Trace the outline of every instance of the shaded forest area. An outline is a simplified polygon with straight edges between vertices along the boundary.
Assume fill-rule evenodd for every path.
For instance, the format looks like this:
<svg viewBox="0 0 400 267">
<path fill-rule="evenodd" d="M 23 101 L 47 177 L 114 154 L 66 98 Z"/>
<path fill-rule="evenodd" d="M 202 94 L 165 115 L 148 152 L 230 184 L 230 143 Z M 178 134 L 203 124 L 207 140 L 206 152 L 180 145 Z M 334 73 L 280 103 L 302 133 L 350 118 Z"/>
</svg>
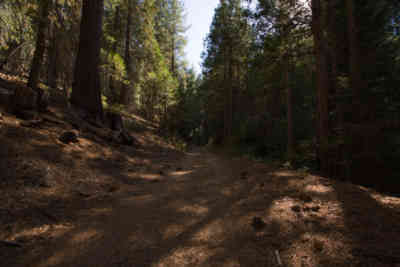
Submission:
<svg viewBox="0 0 400 267">
<path fill-rule="evenodd" d="M 314 0 L 310 1 L 259 1 L 255 12 L 244 7 L 240 1 L 223 1 L 216 11 L 210 34 L 206 40 L 201 91 L 205 96 L 205 118 L 208 136 L 213 136 L 216 142 L 241 144 L 244 149 L 261 157 L 271 157 L 286 158 L 293 167 L 315 166 L 324 174 L 359 183 L 375 186 L 384 190 L 398 190 L 399 128 L 399 1 L 332 1 Z"/>
</svg>

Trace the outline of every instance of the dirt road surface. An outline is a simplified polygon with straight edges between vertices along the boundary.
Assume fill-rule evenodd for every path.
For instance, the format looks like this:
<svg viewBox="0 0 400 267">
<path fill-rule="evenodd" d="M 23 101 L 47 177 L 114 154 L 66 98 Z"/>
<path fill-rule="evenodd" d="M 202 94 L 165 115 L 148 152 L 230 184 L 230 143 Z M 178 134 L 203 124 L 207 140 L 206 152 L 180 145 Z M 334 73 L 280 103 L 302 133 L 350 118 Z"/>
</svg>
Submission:
<svg viewBox="0 0 400 267">
<path fill-rule="evenodd" d="M 267 164 L 252 162 L 245 158 L 230 158 L 202 149 L 196 149 L 177 161 L 170 161 L 158 175 L 148 174 L 149 182 L 132 182 L 113 195 L 113 200 L 100 202 L 79 210 L 76 221 L 64 227 L 52 227 L 52 239 L 37 246 L 15 259 L 15 266 L 49 267 L 54 266 L 66 267 L 95 266 L 152 266 L 156 267 L 169 266 L 281 266 L 341 266 L 396 266 L 399 262 L 400 241 L 399 212 L 400 202 L 398 198 L 378 194 L 364 188 L 311 175 L 272 167 Z"/>
</svg>

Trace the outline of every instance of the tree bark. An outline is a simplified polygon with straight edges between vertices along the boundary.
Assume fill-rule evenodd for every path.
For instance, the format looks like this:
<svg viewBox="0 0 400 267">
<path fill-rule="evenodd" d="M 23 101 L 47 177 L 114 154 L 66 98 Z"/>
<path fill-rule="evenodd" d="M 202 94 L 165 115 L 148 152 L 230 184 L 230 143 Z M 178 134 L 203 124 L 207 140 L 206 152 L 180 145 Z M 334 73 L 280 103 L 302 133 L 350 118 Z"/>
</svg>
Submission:
<svg viewBox="0 0 400 267">
<path fill-rule="evenodd" d="M 50 46 L 48 50 L 48 62 L 47 81 L 48 85 L 52 88 L 57 88 L 57 80 L 58 76 L 57 65 L 58 50 L 57 43 L 57 26 L 53 23 L 52 23 L 49 28 L 49 32 L 51 36 L 50 41 Z"/>
<path fill-rule="evenodd" d="M 125 55 L 124 58 L 126 68 L 127 78 L 130 82 L 126 85 L 121 88 L 120 101 L 121 104 L 126 105 L 130 104 L 131 94 L 133 93 L 132 90 L 132 77 L 131 54 L 130 52 L 131 34 L 132 17 L 133 9 L 132 0 L 128 0 L 128 11 L 126 25 L 125 51 Z"/>
<path fill-rule="evenodd" d="M 360 122 L 361 118 L 361 114 L 362 88 L 363 87 L 362 82 L 361 72 L 360 57 L 360 48 L 358 36 L 358 30 L 355 17 L 355 6 L 354 0 L 346 0 L 347 18 L 347 29 L 349 45 L 349 53 L 350 75 L 350 86 L 352 89 L 353 94 L 352 99 L 352 114 L 354 123 Z"/>
<path fill-rule="evenodd" d="M 295 155 L 295 144 L 294 131 L 293 110 L 293 102 L 292 87 L 290 81 L 290 67 L 291 65 L 289 56 L 287 56 L 286 63 L 285 78 L 285 82 L 287 93 L 287 155 L 289 160 L 293 160 Z"/>
<path fill-rule="evenodd" d="M 74 82 L 71 97 L 71 103 L 77 107 L 84 109 L 96 118 L 100 118 L 103 119 L 103 111 L 101 98 L 99 70 L 102 33 L 102 21 L 104 4 L 104 0 L 83 0 L 82 15 L 81 21 L 79 47 L 75 65 Z"/>
<path fill-rule="evenodd" d="M 227 136 L 228 138 L 232 137 L 233 121 L 233 69 L 234 65 L 233 60 L 233 46 L 230 40 L 229 52 L 228 73 L 228 77 L 229 81 L 227 84 L 228 87 L 227 90 Z"/>
<path fill-rule="evenodd" d="M 176 64 L 175 48 L 176 44 L 175 43 L 175 34 L 177 33 L 173 32 L 172 35 L 172 39 L 171 43 L 172 41 L 171 54 L 171 72 L 174 77 L 176 77 L 176 69 L 175 62 Z"/>
<path fill-rule="evenodd" d="M 38 89 L 38 85 L 40 77 L 41 67 L 46 46 L 45 41 L 46 43 L 46 31 L 48 24 L 48 18 L 50 6 L 50 0 L 44 0 L 40 2 L 40 18 L 38 18 L 38 25 L 37 31 L 36 46 L 33 59 L 31 65 L 30 73 L 28 81 L 28 86 L 37 91 Z"/>
<path fill-rule="evenodd" d="M 116 9 L 114 21 L 113 30 L 115 35 L 114 45 L 113 43 L 112 51 L 113 55 L 117 53 L 118 47 L 118 38 L 117 34 L 120 27 L 120 6 L 117 6 Z M 118 96 L 114 75 L 116 75 L 116 70 L 113 61 L 111 70 L 111 74 L 109 77 L 109 86 L 111 93 L 112 98 L 111 101 L 113 104 L 118 103 Z M 120 99 L 120 94 L 119 97 Z"/>
<path fill-rule="evenodd" d="M 317 136 L 319 145 L 318 146 L 318 154 L 321 165 L 321 169 L 325 172 L 327 165 L 327 155 L 326 151 L 328 145 L 329 129 L 328 98 L 329 94 L 329 77 L 326 56 L 327 53 L 323 38 L 323 25 L 322 12 L 323 12 L 320 0 L 312 0 L 312 26 L 314 41 L 314 46 L 317 64 L 316 65 L 317 82 L 318 118 L 318 123 Z"/>
</svg>

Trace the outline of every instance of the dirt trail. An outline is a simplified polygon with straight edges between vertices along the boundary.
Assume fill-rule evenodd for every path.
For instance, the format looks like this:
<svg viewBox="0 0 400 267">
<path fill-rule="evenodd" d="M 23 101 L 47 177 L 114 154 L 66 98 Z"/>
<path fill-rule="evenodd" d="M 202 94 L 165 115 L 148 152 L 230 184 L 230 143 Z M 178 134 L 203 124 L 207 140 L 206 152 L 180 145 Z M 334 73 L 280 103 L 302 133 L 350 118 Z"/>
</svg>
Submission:
<svg viewBox="0 0 400 267">
<path fill-rule="evenodd" d="M 170 162 L 173 167 L 166 171 L 162 178 L 152 183 L 140 183 L 127 186 L 115 195 L 115 201 L 81 210 L 77 224 L 58 235 L 46 246 L 38 247 L 20 258 L 16 266 L 46 267 L 51 266 L 241 266 L 278 266 L 277 253 L 284 266 L 397 266 L 400 234 L 398 223 L 400 199 L 381 196 L 374 198 L 369 192 L 349 184 L 333 182 L 317 176 L 305 175 L 289 171 L 273 169 L 267 165 L 241 158 L 231 159 L 199 149 L 186 155 L 181 162 Z M 256 216 L 265 222 L 257 232 L 252 225 L 252 221 Z M 390 237 L 391 241 L 384 246 L 380 237 Z M 374 209 L 375 216 L 368 215 L 367 209 Z"/>
<path fill-rule="evenodd" d="M 232 166 L 231 162 L 210 153 L 198 150 L 187 155 L 183 161 L 175 164 L 182 167 L 166 172 L 164 178 L 157 182 L 131 186 L 119 193 L 112 206 L 94 207 L 90 210 L 84 210 L 79 225 L 54 242 L 37 257 L 23 259 L 30 266 L 181 266 L 200 264 L 220 266 L 237 252 L 243 244 L 236 239 L 242 238 L 239 227 L 231 217 L 231 206 L 248 194 L 250 186 L 239 179 L 235 170 L 240 170 L 240 165 Z"/>
</svg>

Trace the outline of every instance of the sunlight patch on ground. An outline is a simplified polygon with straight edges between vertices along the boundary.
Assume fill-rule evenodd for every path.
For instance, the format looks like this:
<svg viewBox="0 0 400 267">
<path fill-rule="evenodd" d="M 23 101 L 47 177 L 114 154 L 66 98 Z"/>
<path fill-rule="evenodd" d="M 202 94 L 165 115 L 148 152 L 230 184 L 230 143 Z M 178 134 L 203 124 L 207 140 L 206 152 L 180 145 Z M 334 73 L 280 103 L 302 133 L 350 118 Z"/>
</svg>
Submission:
<svg viewBox="0 0 400 267">
<path fill-rule="evenodd" d="M 323 266 L 327 263 L 330 267 L 333 264 L 343 266 L 347 263 L 341 259 L 348 259 L 351 248 L 345 243 L 347 243 L 343 236 L 328 236 L 321 234 L 305 233 L 296 241 L 291 244 L 288 250 L 284 251 L 282 255 L 289 266 L 294 266 L 298 267 L 307 266 Z M 322 258 L 324 262 L 320 262 Z"/>
<path fill-rule="evenodd" d="M 294 189 L 296 189 L 304 191 L 305 189 L 305 187 L 313 185 L 321 185 L 321 183 L 317 177 L 311 175 L 307 175 L 305 176 L 300 173 L 296 173 L 298 174 L 291 177 L 287 177 L 290 178 L 287 182 L 288 182 L 288 186 Z"/>
<path fill-rule="evenodd" d="M 173 171 L 175 172 L 170 172 L 169 175 L 174 176 L 182 176 L 187 175 L 193 173 L 193 171 Z"/>
<path fill-rule="evenodd" d="M 203 246 L 184 247 L 177 249 L 162 259 L 157 263 L 152 265 L 154 267 L 181 266 L 179 267 L 186 266 L 194 266 L 192 265 L 201 266 L 205 266 L 208 259 L 215 255 L 223 249 L 211 249 L 205 245 Z"/>
<path fill-rule="evenodd" d="M 75 244 L 78 243 L 82 243 L 92 239 L 100 237 L 100 233 L 97 231 L 93 229 L 90 229 L 83 232 L 80 232 L 74 235 L 71 240 L 70 242 Z"/>
<path fill-rule="evenodd" d="M 154 180 L 158 180 L 161 176 L 158 174 L 139 174 L 138 176 L 142 179 L 148 180 L 150 181 Z"/>
<path fill-rule="evenodd" d="M 294 177 L 298 176 L 298 173 L 297 173 L 293 171 L 284 170 L 280 170 L 272 173 L 270 174 L 277 177 Z"/>
<path fill-rule="evenodd" d="M 317 257 L 311 246 L 307 243 L 311 241 L 307 240 L 301 239 L 299 240 L 291 243 L 291 245 L 289 249 L 281 253 L 282 260 L 285 265 L 293 267 L 314 266 L 318 266 L 317 261 Z"/>
<path fill-rule="evenodd" d="M 293 223 L 297 221 L 297 217 L 295 212 L 292 209 L 292 207 L 301 205 L 301 202 L 295 199 L 288 197 L 284 197 L 284 198 L 276 200 L 272 203 L 271 207 L 270 207 L 268 216 L 272 219 L 273 219 L 283 224 L 287 224 L 288 228 L 289 226 L 288 222 L 289 223 Z"/>
<path fill-rule="evenodd" d="M 54 225 L 46 225 L 48 224 L 29 229 L 24 230 L 14 235 L 9 239 L 12 240 L 17 240 L 21 238 L 31 238 L 37 236 L 39 236 L 45 234 L 50 233 L 52 237 L 57 237 L 62 235 L 67 231 L 71 229 L 71 226 L 66 225 L 62 224 Z"/>
<path fill-rule="evenodd" d="M 225 235 L 226 234 L 225 230 L 227 221 L 226 221 L 222 219 L 218 219 L 218 220 L 212 222 L 201 229 L 196 233 L 194 235 L 192 239 L 194 241 L 202 242 L 206 242 L 210 244 L 218 244 L 224 241 Z"/>
<path fill-rule="evenodd" d="M 319 193 L 328 193 L 333 191 L 333 188 L 329 186 L 327 186 L 320 184 L 309 184 L 311 185 L 307 185 L 304 189 L 304 191 L 308 192 Z"/>
<path fill-rule="evenodd" d="M 209 211 L 208 207 L 203 206 L 196 204 L 192 205 L 185 205 L 178 209 L 178 211 L 185 213 L 188 213 L 196 215 L 204 215 L 208 213 Z"/>
<path fill-rule="evenodd" d="M 326 226 L 337 228 L 341 228 L 345 227 L 344 214 L 343 208 L 341 203 L 335 200 L 330 200 L 332 201 L 325 201 L 318 206 L 320 206 L 320 210 L 316 213 L 309 213 L 308 217 L 313 218 L 318 218 L 324 222 L 323 224 Z"/>
<path fill-rule="evenodd" d="M 301 201 L 290 197 L 286 197 L 274 201 L 268 212 L 266 217 L 276 221 L 281 227 L 282 231 L 289 232 L 293 231 L 297 226 L 298 228 L 300 222 L 304 223 L 306 219 L 312 226 L 315 220 L 322 221 L 324 222 L 318 225 L 324 228 L 331 226 L 338 228 L 344 227 L 345 223 L 344 224 L 343 210 L 340 202 L 336 200 L 325 200 L 323 203 L 314 199 L 313 202 L 305 204 Z"/>
<path fill-rule="evenodd" d="M 371 195 L 370 196 L 378 202 L 383 205 L 388 206 L 400 207 L 400 198 L 396 197 L 386 196 L 385 195 L 373 192 L 369 194 Z"/>
</svg>

